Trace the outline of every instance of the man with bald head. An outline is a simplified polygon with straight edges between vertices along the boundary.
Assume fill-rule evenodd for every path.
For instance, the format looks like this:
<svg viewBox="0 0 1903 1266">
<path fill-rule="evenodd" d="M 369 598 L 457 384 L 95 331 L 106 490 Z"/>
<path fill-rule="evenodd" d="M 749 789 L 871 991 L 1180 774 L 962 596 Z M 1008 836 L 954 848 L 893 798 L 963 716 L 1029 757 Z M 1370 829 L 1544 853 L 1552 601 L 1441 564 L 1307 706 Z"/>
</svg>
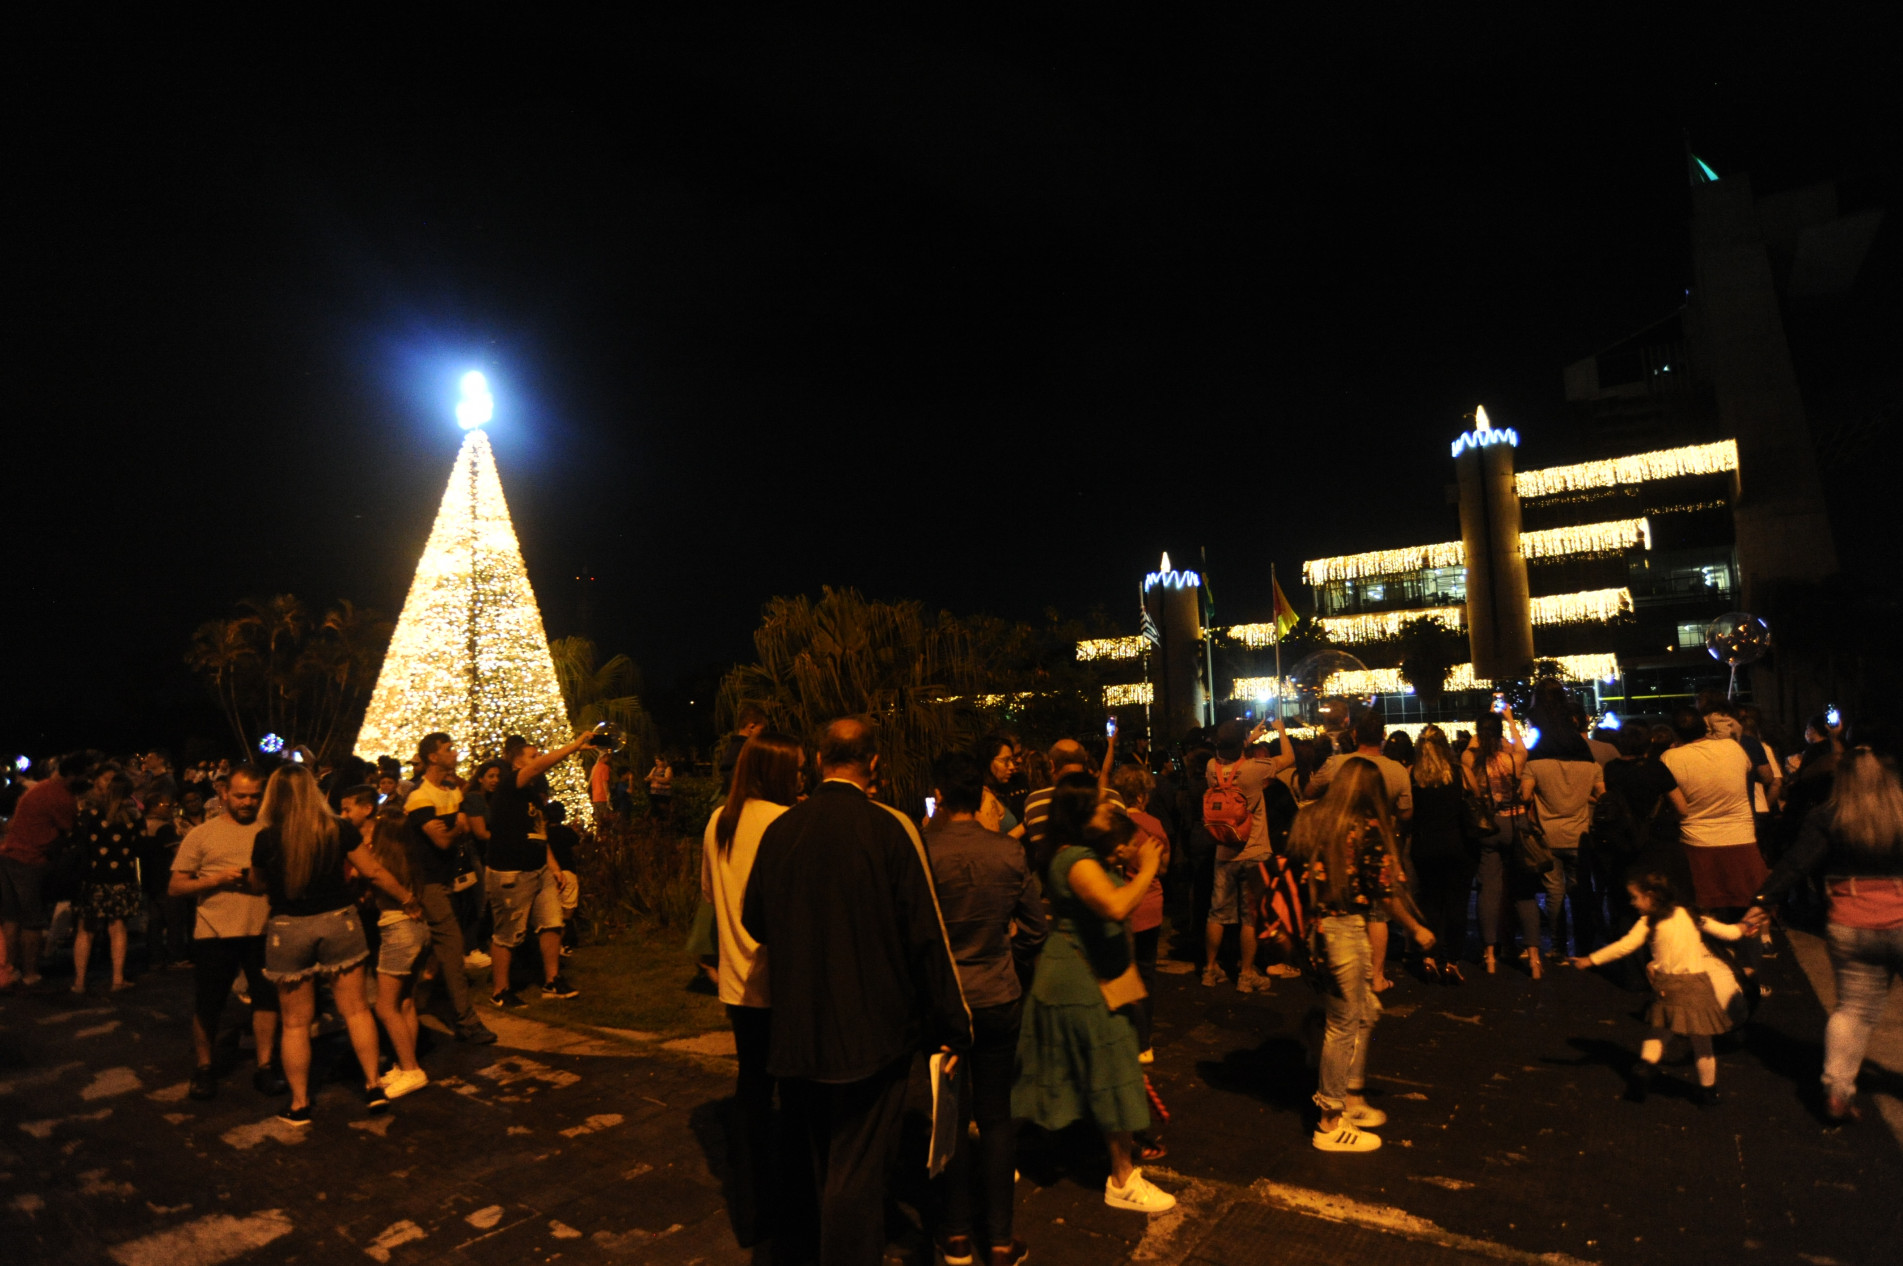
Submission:
<svg viewBox="0 0 1903 1266">
<path fill-rule="evenodd" d="M 1025 802 L 1023 817 L 1025 828 L 1024 840 L 1028 855 L 1034 859 L 1041 857 L 1044 834 L 1054 787 L 1046 787 L 1030 793 Z M 1077 740 L 1062 738 L 1050 748 L 1048 753 L 1053 769 L 1053 783 L 1068 773 L 1082 772 L 1098 778 L 1102 770 L 1093 767 L 1087 750 Z M 1119 807 L 1123 807 L 1120 796 L 1108 786 L 1104 786 L 1110 799 Z M 1112 751 L 1106 755 L 1105 765 L 1113 758 L 1115 738 L 1110 739 Z"/>
<path fill-rule="evenodd" d="M 745 894 L 741 921 L 766 954 L 772 999 L 767 1072 L 779 1081 L 786 1134 L 802 1168 L 809 1163 L 813 1199 L 802 1198 L 790 1177 L 775 1237 L 775 1256 L 839 1266 L 877 1266 L 885 1254 L 885 1178 L 895 1158 L 912 1059 L 922 1052 L 969 1049 L 972 1027 L 920 837 L 909 818 L 871 798 L 879 761 L 876 731 L 867 717 L 847 717 L 829 724 L 819 748 L 820 784 L 812 795 L 774 820 L 761 839 Z M 817 1209 L 818 1226 L 793 1222 Z"/>
</svg>

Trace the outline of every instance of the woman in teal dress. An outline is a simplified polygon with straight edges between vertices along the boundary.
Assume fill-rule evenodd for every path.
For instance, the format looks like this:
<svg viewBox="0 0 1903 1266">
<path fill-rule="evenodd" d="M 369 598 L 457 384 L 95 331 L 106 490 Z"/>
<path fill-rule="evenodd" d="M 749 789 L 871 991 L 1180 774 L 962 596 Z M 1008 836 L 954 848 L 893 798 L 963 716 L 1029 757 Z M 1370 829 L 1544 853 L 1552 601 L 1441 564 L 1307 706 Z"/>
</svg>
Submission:
<svg viewBox="0 0 1903 1266">
<path fill-rule="evenodd" d="M 1111 1207 L 1154 1213 L 1174 1207 L 1174 1197 L 1150 1184 L 1133 1163 L 1133 1132 L 1147 1127 L 1150 1120 L 1132 1012 L 1142 994 L 1124 924 L 1148 888 L 1160 865 L 1160 849 L 1148 835 L 1136 846 L 1134 825 L 1088 774 L 1070 774 L 1057 782 L 1046 823 L 1045 847 L 1052 852 L 1044 868 L 1052 929 L 1037 963 L 1020 1030 L 1017 1078 L 1012 1091 L 1012 1114 L 1054 1132 L 1080 1119 L 1092 1119 L 1104 1133 L 1113 1163 L 1104 1198 Z M 1135 847 L 1136 873 L 1126 881 L 1112 864 L 1121 850 Z M 1106 993 L 1120 1004 L 1113 1011 Z"/>
</svg>

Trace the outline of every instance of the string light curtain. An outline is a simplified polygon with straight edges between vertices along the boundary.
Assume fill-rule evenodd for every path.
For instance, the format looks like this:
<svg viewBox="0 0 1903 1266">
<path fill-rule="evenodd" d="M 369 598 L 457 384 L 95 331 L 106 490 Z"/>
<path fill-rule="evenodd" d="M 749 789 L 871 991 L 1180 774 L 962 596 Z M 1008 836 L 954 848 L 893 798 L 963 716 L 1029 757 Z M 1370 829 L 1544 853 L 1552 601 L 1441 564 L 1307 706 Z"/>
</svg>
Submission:
<svg viewBox="0 0 1903 1266">
<path fill-rule="evenodd" d="M 1104 706 L 1108 708 L 1139 704 L 1152 704 L 1154 700 L 1154 688 L 1150 682 L 1135 683 L 1104 686 L 1103 696 Z"/>
<path fill-rule="evenodd" d="M 1523 500 L 1595 488 L 1629 485 L 1684 476 L 1730 472 L 1738 469 L 1737 445 L 1734 439 L 1719 442 L 1657 451 L 1630 456 L 1518 473 L 1515 478 L 1517 493 Z"/>
<path fill-rule="evenodd" d="M 1615 588 L 1533 598 L 1531 604 L 1532 623 L 1536 626 L 1609 621 L 1622 614 L 1633 610 L 1633 600 L 1629 588 Z"/>
<path fill-rule="evenodd" d="M 1619 554 L 1636 547 L 1651 548 L 1651 530 L 1647 518 L 1638 518 L 1556 528 L 1521 533 L 1520 552 L 1525 559 L 1535 559 L 1580 556 L 1602 556 Z"/>
<path fill-rule="evenodd" d="M 1077 658 L 1081 661 L 1134 659 L 1139 657 L 1146 648 L 1146 640 L 1140 636 L 1085 640 L 1077 643 Z"/>
<path fill-rule="evenodd" d="M 464 756 L 465 774 L 481 759 L 501 755 L 504 738 L 517 733 L 543 748 L 561 746 L 573 738 L 538 607 L 522 558 L 487 435 L 475 429 L 463 443 L 383 663 L 353 751 L 369 760 L 387 754 L 409 761 L 426 733 L 448 732 Z M 568 759 L 549 771 L 551 789 L 577 819 L 589 806 L 578 763 Z"/>
</svg>

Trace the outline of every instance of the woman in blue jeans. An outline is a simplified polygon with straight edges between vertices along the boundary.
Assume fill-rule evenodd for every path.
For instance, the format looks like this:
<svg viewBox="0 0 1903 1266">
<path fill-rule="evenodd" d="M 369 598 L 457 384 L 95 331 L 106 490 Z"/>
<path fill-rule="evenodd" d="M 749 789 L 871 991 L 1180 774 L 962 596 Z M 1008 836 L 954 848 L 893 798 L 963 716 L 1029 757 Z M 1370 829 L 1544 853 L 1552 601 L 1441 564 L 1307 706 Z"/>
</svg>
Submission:
<svg viewBox="0 0 1903 1266">
<path fill-rule="evenodd" d="M 1822 872 L 1828 897 L 1828 946 L 1835 970 L 1837 1003 L 1826 1026 L 1823 1074 L 1826 1113 L 1835 1120 L 1861 1119 L 1855 1101 L 1856 1081 L 1869 1040 L 1884 1010 L 1892 980 L 1903 971 L 1903 791 L 1894 762 L 1858 746 L 1839 759 L 1830 799 L 1806 817 L 1797 842 L 1760 889 L 1745 920 L 1750 931 L 1762 930 L 1779 899 L 1806 875 Z"/>
<path fill-rule="evenodd" d="M 1316 1096 L 1321 1115 L 1311 1143 L 1320 1151 L 1363 1152 L 1377 1150 L 1383 1141 L 1370 1131 L 1385 1123 L 1387 1114 L 1367 1104 L 1364 1093 L 1368 1048 L 1381 1008 L 1371 984 L 1373 960 L 1367 929 L 1369 913 L 1383 908 L 1412 935 L 1424 953 L 1434 950 L 1436 936 L 1417 922 L 1400 896 L 1402 879 L 1393 820 L 1381 771 L 1369 761 L 1354 758 L 1345 763 L 1321 800 L 1300 812 L 1292 834 L 1290 852 L 1302 865 L 1311 918 L 1318 923 L 1329 980 L 1325 993 L 1326 1024 Z"/>
</svg>

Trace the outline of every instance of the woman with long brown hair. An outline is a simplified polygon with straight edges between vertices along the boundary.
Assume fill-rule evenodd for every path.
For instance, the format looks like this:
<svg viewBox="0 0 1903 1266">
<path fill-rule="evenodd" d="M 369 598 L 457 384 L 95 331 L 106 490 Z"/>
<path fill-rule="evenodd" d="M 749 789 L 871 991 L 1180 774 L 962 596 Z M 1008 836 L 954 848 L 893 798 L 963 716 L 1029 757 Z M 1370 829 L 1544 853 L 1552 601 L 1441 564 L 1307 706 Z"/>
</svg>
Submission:
<svg viewBox="0 0 1903 1266">
<path fill-rule="evenodd" d="M 415 893 L 392 876 L 358 834 L 347 832 L 329 807 L 311 771 L 300 764 L 283 764 L 272 774 L 263 793 L 249 879 L 252 891 L 269 897 L 264 976 L 276 984 L 281 1010 L 280 1060 L 293 1097 L 278 1119 L 293 1125 L 309 1125 L 310 1028 L 315 1012 L 315 978 L 327 976 L 365 1078 L 365 1101 L 371 1112 L 387 1109 L 388 1100 L 378 1078 L 377 1028 L 366 997 L 365 966 L 369 951 L 344 870 L 345 860 L 414 919 L 423 915 Z"/>
<path fill-rule="evenodd" d="M 1829 801 L 1807 815 L 1795 845 L 1761 887 L 1746 917 L 1752 932 L 1767 927 L 1769 910 L 1807 874 L 1823 873 L 1828 903 L 1827 941 L 1836 981 L 1837 1003 L 1826 1025 L 1822 1076 L 1827 1115 L 1837 1120 L 1862 1118 L 1854 1099 L 1857 1079 L 1870 1038 L 1884 1012 L 1893 980 L 1903 972 L 1903 785 L 1894 762 L 1861 745 L 1838 757 Z"/>
<path fill-rule="evenodd" d="M 1386 1114 L 1366 1103 L 1364 1091 L 1369 1042 L 1381 1009 L 1372 988 L 1372 949 L 1367 930 L 1369 912 L 1383 907 L 1410 932 L 1425 953 L 1434 951 L 1436 935 L 1416 921 L 1401 894 L 1403 881 L 1394 825 L 1383 775 L 1370 760 L 1352 759 L 1344 763 L 1321 800 L 1302 811 L 1291 834 L 1290 855 L 1303 865 L 1304 887 L 1311 903 L 1309 918 L 1318 924 L 1327 976 L 1325 995 L 1326 1021 L 1315 1102 L 1321 1111 L 1311 1144 L 1323 1151 L 1367 1152 L 1383 1145 L 1379 1136 L 1363 1132 L 1385 1124 Z"/>
<path fill-rule="evenodd" d="M 742 905 L 757 850 L 766 828 L 800 798 L 805 752 L 798 740 L 779 732 L 764 731 L 747 740 L 738 757 L 728 798 L 707 824 L 703 840 L 702 895 L 714 910 L 719 950 L 718 991 L 734 1033 L 737 1059 L 736 1120 L 732 1135 L 736 1231 L 745 1246 L 772 1234 L 775 1209 L 772 1134 L 774 1080 L 766 1071 L 770 1033 L 770 998 L 764 949 L 748 933 L 741 920 Z"/>
<path fill-rule="evenodd" d="M 1527 754 L 1509 707 L 1498 713 L 1483 713 L 1476 721 L 1474 742 L 1460 756 L 1467 787 L 1494 822 L 1495 829 L 1480 840 L 1478 915 L 1483 944 L 1483 965 L 1488 975 L 1497 972 L 1502 912 L 1509 896 L 1520 921 L 1530 973 L 1535 980 L 1542 976 L 1537 895 L 1541 887 L 1536 877 L 1525 874 L 1519 860 L 1519 834 L 1525 825 L 1526 803 L 1522 794 Z"/>
</svg>

